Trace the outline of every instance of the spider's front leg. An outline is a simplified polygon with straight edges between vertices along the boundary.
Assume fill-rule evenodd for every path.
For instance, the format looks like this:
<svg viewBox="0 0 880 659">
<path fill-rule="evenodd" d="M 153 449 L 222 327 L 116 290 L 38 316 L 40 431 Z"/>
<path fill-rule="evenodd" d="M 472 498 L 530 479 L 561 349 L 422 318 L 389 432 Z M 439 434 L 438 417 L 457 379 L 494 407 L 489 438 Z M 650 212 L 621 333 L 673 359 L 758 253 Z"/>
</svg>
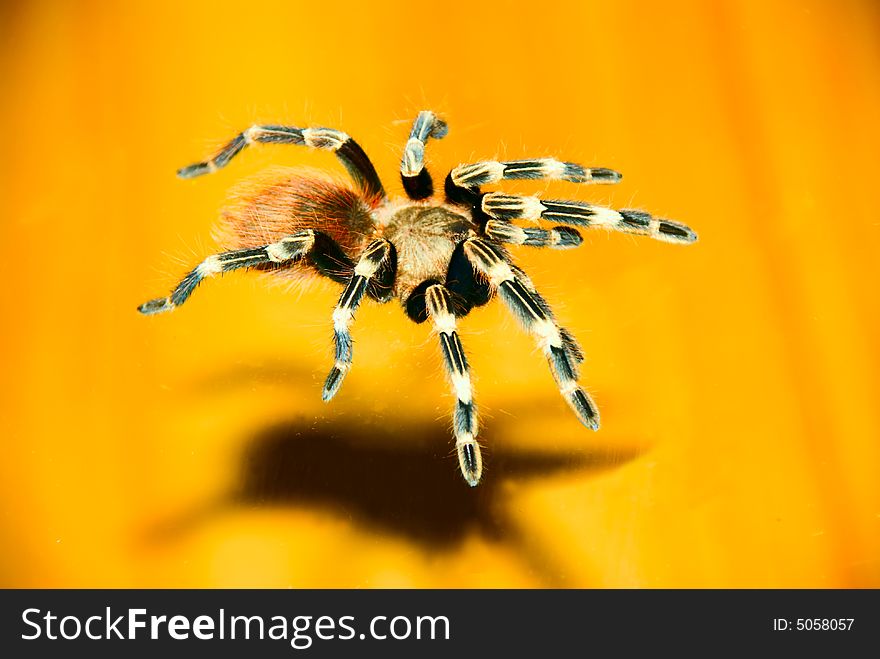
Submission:
<svg viewBox="0 0 880 659">
<path fill-rule="evenodd" d="M 484 227 L 484 234 L 497 242 L 536 247 L 546 247 L 554 249 L 568 249 L 580 246 L 584 239 L 577 230 L 569 227 L 557 226 L 548 230 L 532 227 L 520 227 L 510 222 L 502 220 L 489 220 Z"/>
<path fill-rule="evenodd" d="M 439 283 L 427 287 L 425 294 L 425 301 L 428 314 L 439 336 L 446 369 L 450 377 L 457 400 L 453 418 L 453 424 L 457 453 L 462 474 L 469 485 L 473 487 L 479 483 L 482 471 L 482 459 L 479 446 L 476 440 L 478 432 L 478 423 L 467 359 L 456 329 L 456 322 L 450 292 Z"/>
<path fill-rule="evenodd" d="M 597 430 L 599 426 L 598 410 L 590 397 L 578 384 L 578 365 L 584 358 L 572 335 L 557 324 L 548 304 L 533 287 L 524 274 L 509 263 L 500 250 L 487 241 L 480 238 L 470 238 L 464 244 L 465 253 L 476 271 L 485 276 L 507 306 L 519 320 L 525 329 L 534 336 L 545 355 L 561 393 L 580 421 L 589 428 Z"/>
<path fill-rule="evenodd" d="M 479 206 L 481 195 L 480 186 L 499 182 L 505 180 L 561 180 L 577 183 L 618 183 L 622 177 L 620 173 L 607 168 L 588 168 L 576 163 L 564 162 L 551 158 L 508 161 L 486 161 L 458 166 L 448 173 L 445 183 L 446 199 L 451 203 Z"/>
<path fill-rule="evenodd" d="M 544 200 L 536 197 L 505 194 L 500 192 L 491 192 L 482 195 L 479 204 L 481 212 L 492 219 L 486 225 L 486 234 L 498 240 L 523 244 L 537 244 L 520 238 L 521 234 L 542 232 L 538 229 L 522 229 L 508 223 L 513 220 L 527 220 L 536 222 L 540 220 L 554 221 L 578 227 L 597 228 L 647 236 L 668 243 L 688 244 L 697 241 L 697 235 L 690 227 L 675 221 L 655 217 L 644 211 L 629 209 L 617 210 L 583 202 L 567 200 Z M 564 227 L 557 227 L 551 231 L 567 230 Z"/>
<path fill-rule="evenodd" d="M 270 264 L 284 264 L 297 260 L 314 249 L 317 240 L 324 244 L 331 243 L 335 245 L 330 237 L 311 230 L 303 230 L 287 236 L 276 242 L 258 247 L 234 250 L 210 256 L 187 274 L 167 297 L 157 298 L 140 305 L 138 309 L 142 314 L 149 315 L 172 310 L 185 302 L 196 288 L 204 279 L 223 273 L 238 269 Z"/>
<path fill-rule="evenodd" d="M 355 265 L 354 272 L 341 295 L 332 315 L 334 325 L 335 363 L 327 377 L 323 388 L 322 397 L 325 402 L 330 400 L 337 392 L 351 366 L 353 355 L 352 339 L 349 330 L 349 326 L 365 293 L 372 289 L 373 296 L 382 299 L 387 299 L 380 289 L 390 292 L 396 272 L 396 258 L 393 245 L 385 239 L 376 239 L 368 245 Z"/>
</svg>

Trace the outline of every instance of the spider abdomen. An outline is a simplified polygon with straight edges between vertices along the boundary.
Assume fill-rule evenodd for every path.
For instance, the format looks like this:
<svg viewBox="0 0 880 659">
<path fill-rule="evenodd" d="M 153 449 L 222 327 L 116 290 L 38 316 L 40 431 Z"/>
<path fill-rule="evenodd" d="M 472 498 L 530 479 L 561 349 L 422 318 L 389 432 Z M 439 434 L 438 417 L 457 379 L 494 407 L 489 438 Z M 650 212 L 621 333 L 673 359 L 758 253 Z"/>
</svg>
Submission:
<svg viewBox="0 0 880 659">
<path fill-rule="evenodd" d="M 330 257 L 325 264 L 308 262 L 322 273 L 341 282 L 350 276 L 354 261 L 377 230 L 371 216 L 370 201 L 344 185 L 309 172 L 307 176 L 294 170 L 275 169 L 263 174 L 261 178 L 244 182 L 233 190 L 230 202 L 224 207 L 216 234 L 217 240 L 225 250 L 235 250 L 273 243 L 298 231 L 310 229 L 329 236 L 342 252 Z M 270 268 L 280 274 L 302 274 L 304 269 L 297 264 Z"/>
</svg>

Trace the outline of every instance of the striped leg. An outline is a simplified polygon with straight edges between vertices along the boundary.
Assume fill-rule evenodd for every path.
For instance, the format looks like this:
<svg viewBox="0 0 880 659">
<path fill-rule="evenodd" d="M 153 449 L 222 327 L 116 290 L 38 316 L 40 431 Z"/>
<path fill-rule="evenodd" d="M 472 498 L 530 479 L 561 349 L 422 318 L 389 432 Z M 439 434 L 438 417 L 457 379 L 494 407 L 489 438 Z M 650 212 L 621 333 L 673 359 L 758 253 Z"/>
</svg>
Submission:
<svg viewBox="0 0 880 659">
<path fill-rule="evenodd" d="M 310 147 L 334 152 L 363 192 L 370 198 L 385 198 L 385 192 L 376 170 L 362 148 L 346 134 L 337 130 L 326 128 L 299 128 L 275 125 L 255 125 L 240 133 L 212 157 L 207 160 L 189 165 L 178 170 L 178 176 L 182 178 L 191 178 L 215 171 L 223 167 L 247 146 L 256 143 L 274 143 L 304 145 Z"/>
<path fill-rule="evenodd" d="M 531 227 L 523 228 L 503 220 L 491 220 L 486 223 L 484 231 L 487 236 L 497 241 L 507 243 L 538 247 L 548 247 L 558 249 L 565 249 L 577 247 L 582 244 L 582 237 L 578 231 L 570 227 L 558 226 L 547 230 Z"/>
<path fill-rule="evenodd" d="M 200 283 L 206 278 L 233 270 L 273 263 L 279 264 L 295 260 L 312 250 L 319 235 L 324 239 L 332 240 L 328 237 L 310 230 L 304 230 L 283 238 L 276 242 L 260 247 L 240 249 L 210 256 L 186 275 L 168 297 L 153 299 L 139 306 L 138 311 L 145 315 L 149 315 L 172 310 L 185 302 Z"/>
<path fill-rule="evenodd" d="M 333 313 L 335 352 L 335 363 L 325 382 L 322 394 L 323 401 L 329 401 L 338 391 L 344 378 L 351 366 L 353 354 L 352 338 L 349 332 L 349 326 L 358 307 L 371 281 L 382 276 L 382 270 L 393 249 L 390 243 L 383 239 L 377 239 L 370 243 L 361 255 L 355 267 L 354 272 L 342 294 Z"/>
<path fill-rule="evenodd" d="M 549 158 L 500 162 L 496 161 L 486 161 L 458 166 L 449 173 L 446 180 L 446 195 L 449 202 L 472 205 L 475 197 L 479 195 L 479 189 L 481 185 L 496 183 L 505 180 L 532 179 L 564 180 L 577 183 L 618 183 L 622 177 L 621 173 L 605 168 L 586 168 L 576 163 L 564 162 Z"/>
<path fill-rule="evenodd" d="M 696 233 L 684 224 L 664 219 L 655 218 L 646 212 L 637 210 L 615 210 L 582 202 L 553 200 L 543 200 L 530 196 L 521 196 L 492 192 L 482 196 L 481 209 L 488 216 L 497 220 L 507 221 L 515 219 L 536 220 L 548 220 L 576 226 L 593 227 L 642 235 L 666 242 L 687 244 L 696 241 L 697 237 Z"/>
<path fill-rule="evenodd" d="M 486 277 L 508 307 L 520 321 L 524 328 L 534 336 L 545 355 L 554 377 L 563 396 L 583 424 L 595 431 L 599 426 L 599 417 L 597 409 L 588 394 L 577 383 L 577 367 L 584 357 L 571 335 L 557 324 L 547 303 L 535 290 L 523 273 L 509 264 L 499 250 L 481 238 L 470 238 L 464 244 L 465 252 L 475 269 Z"/>
<path fill-rule="evenodd" d="M 433 183 L 430 175 L 425 168 L 424 159 L 424 154 L 426 143 L 429 138 L 442 139 L 448 132 L 447 124 L 433 113 L 429 111 L 421 111 L 413 124 L 409 139 L 406 145 L 401 165 L 401 176 L 403 184 L 409 198 L 415 200 L 425 199 L 431 197 L 433 193 Z"/>
<path fill-rule="evenodd" d="M 439 336 L 446 369 L 450 377 L 457 400 L 453 420 L 457 454 L 462 475 L 471 487 L 476 486 L 480 480 L 482 469 L 482 460 L 479 446 L 476 440 L 478 432 L 478 424 L 472 392 L 468 363 L 456 329 L 456 323 L 450 293 L 444 286 L 436 284 L 427 288 L 425 296 L 428 313 Z"/>
</svg>

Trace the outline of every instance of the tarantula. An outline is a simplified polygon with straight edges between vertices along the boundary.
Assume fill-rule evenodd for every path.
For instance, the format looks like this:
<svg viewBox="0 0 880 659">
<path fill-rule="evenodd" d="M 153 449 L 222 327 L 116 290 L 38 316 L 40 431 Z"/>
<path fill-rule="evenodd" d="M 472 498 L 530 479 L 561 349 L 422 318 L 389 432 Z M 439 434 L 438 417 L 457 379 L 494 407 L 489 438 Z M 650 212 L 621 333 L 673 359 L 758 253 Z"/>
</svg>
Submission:
<svg viewBox="0 0 880 659">
<path fill-rule="evenodd" d="M 179 169 L 180 178 L 190 178 L 218 170 L 251 143 L 297 144 L 334 152 L 353 179 L 357 190 L 329 180 L 290 171 L 276 172 L 239 195 L 238 203 L 224 210 L 225 251 L 209 257 L 187 274 L 168 296 L 151 300 L 137 308 L 143 315 L 169 311 L 184 303 L 203 279 L 236 269 L 249 268 L 291 275 L 321 274 L 345 286 L 332 315 L 336 359 L 323 387 L 324 402 L 335 396 L 352 364 L 353 350 L 349 327 L 364 295 L 383 303 L 397 296 L 409 317 L 418 324 L 430 319 L 439 337 L 443 358 L 456 400 L 452 426 L 461 471 L 469 486 L 478 485 L 482 471 L 477 419 L 467 359 L 456 328 L 456 321 L 497 294 L 542 349 L 561 393 L 580 421 L 595 431 L 599 425 L 598 409 L 576 380 L 583 355 L 574 337 L 557 323 L 549 306 L 523 271 L 514 264 L 503 244 L 564 249 L 580 246 L 583 238 L 574 227 L 593 227 L 644 235 L 670 243 L 692 243 L 697 236 L 689 227 L 636 210 L 614 210 L 582 202 L 553 200 L 481 191 L 483 185 L 514 179 L 554 179 L 580 183 L 617 183 L 622 175 L 608 168 L 590 168 L 549 158 L 458 165 L 445 177 L 444 199 L 435 198 L 432 179 L 423 162 L 427 140 L 447 135 L 447 123 L 430 111 L 421 111 L 414 121 L 399 170 L 408 199 L 389 198 L 372 163 L 358 143 L 339 130 L 256 124 L 238 135 L 210 159 Z M 513 220 L 557 222 L 568 226 L 518 226 Z"/>
</svg>

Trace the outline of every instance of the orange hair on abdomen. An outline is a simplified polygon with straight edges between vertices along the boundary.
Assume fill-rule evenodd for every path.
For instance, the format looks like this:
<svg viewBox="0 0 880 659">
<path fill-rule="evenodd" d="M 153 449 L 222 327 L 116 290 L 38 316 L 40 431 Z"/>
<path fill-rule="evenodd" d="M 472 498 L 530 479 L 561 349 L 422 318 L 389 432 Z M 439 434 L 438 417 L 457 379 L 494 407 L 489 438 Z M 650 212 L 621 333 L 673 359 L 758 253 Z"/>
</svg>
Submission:
<svg viewBox="0 0 880 659">
<path fill-rule="evenodd" d="M 313 171 L 274 168 L 241 183 L 232 190 L 230 201 L 222 210 L 220 223 L 215 232 L 216 239 L 223 249 L 229 250 L 260 246 L 275 242 L 283 237 L 304 229 L 311 229 L 325 233 L 334 239 L 349 257 L 355 259 L 374 233 L 375 227 L 369 215 L 369 201 L 343 184 Z"/>
</svg>

